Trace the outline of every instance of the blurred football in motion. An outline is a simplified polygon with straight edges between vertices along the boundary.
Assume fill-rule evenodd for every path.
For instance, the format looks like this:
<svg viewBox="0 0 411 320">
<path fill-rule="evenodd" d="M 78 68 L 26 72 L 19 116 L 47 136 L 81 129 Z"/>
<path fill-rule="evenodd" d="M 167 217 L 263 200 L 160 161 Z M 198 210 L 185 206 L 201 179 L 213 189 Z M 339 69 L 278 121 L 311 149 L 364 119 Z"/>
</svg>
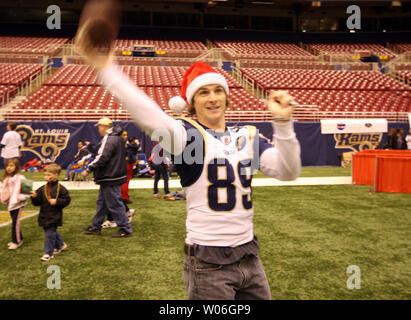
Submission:
<svg viewBox="0 0 411 320">
<path fill-rule="evenodd" d="M 87 37 L 92 46 L 102 49 L 109 49 L 116 38 L 117 38 L 121 16 L 121 6 L 119 0 L 88 0 L 83 8 L 78 28 L 77 35 L 81 34 L 83 37 Z"/>
</svg>

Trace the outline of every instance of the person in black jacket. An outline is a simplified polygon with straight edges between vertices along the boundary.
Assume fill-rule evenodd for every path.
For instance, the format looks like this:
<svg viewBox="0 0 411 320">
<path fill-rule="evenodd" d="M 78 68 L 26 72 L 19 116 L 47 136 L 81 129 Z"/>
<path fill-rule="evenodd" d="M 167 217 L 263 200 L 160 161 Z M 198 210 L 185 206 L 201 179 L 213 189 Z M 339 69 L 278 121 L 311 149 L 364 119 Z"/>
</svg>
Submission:
<svg viewBox="0 0 411 320">
<path fill-rule="evenodd" d="M 407 148 L 407 144 L 404 135 L 404 130 L 401 128 L 397 128 L 396 131 L 395 137 L 392 142 L 392 149 L 397 150 L 406 150 Z"/>
<path fill-rule="evenodd" d="M 387 136 L 387 141 L 383 148 L 386 149 L 393 149 L 393 142 L 396 138 L 396 130 L 395 128 L 391 128 L 388 133 Z"/>
<path fill-rule="evenodd" d="M 46 234 L 44 248 L 44 253 L 40 260 L 44 261 L 48 261 L 54 257 L 54 254 L 57 254 L 67 248 L 67 244 L 63 240 L 57 231 L 57 227 L 62 226 L 63 220 L 63 208 L 69 205 L 71 199 L 68 190 L 58 182 L 58 177 L 61 171 L 61 167 L 56 164 L 51 164 L 45 168 L 44 177 L 47 184 L 41 187 L 35 191 L 31 191 L 31 198 L 33 205 L 40 206 L 40 212 L 38 218 L 39 225 L 43 227 Z"/>
<path fill-rule="evenodd" d="M 124 146 L 124 142 L 121 136 L 123 129 L 119 126 L 113 127 L 112 121 L 108 118 L 101 118 L 97 124 L 100 136 L 102 136 L 102 140 L 97 147 L 97 154 L 95 154 L 94 160 L 82 174 L 85 179 L 90 172 L 94 172 L 94 179 L 95 183 L 100 185 L 99 195 L 97 201 L 97 208 L 96 213 L 92 220 L 92 225 L 83 229 L 86 234 L 100 235 L 103 221 L 110 212 L 119 229 L 119 233 L 112 236 L 118 238 L 126 237 L 132 235 L 132 229 L 127 217 L 125 207 L 121 197 L 121 185 L 126 182 L 126 150 Z"/>
</svg>

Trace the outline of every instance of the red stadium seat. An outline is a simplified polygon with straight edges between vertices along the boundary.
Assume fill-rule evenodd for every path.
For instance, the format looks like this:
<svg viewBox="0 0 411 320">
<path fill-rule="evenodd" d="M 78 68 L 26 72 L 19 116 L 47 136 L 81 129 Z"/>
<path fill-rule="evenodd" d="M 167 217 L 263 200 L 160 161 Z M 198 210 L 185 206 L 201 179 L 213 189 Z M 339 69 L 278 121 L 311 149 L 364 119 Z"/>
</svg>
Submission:
<svg viewBox="0 0 411 320">
<path fill-rule="evenodd" d="M 61 47 L 69 41 L 69 38 L 41 37 L 27 37 L 5 36 L 0 36 L 0 53 L 28 54 L 38 54 L 51 56 L 57 54 L 61 49 Z M 27 62 L 25 61 L 18 61 L 21 62 Z"/>
</svg>

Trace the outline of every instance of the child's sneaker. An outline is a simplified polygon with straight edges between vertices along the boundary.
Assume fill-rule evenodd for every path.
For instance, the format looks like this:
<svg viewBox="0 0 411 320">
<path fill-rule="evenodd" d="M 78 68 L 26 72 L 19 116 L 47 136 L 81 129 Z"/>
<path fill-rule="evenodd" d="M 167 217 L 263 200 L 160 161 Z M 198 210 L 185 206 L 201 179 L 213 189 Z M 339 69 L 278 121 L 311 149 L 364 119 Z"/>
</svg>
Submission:
<svg viewBox="0 0 411 320">
<path fill-rule="evenodd" d="M 156 193 L 157 194 L 153 194 L 153 199 L 162 199 L 162 196 L 160 194 Z"/>
<path fill-rule="evenodd" d="M 117 226 L 116 222 L 107 220 L 102 224 L 102 228 L 116 228 Z"/>
<path fill-rule="evenodd" d="M 23 243 L 23 241 L 21 241 L 21 242 L 17 244 L 18 243 L 11 243 L 8 247 L 9 250 L 15 250 L 19 248 Z"/>
<path fill-rule="evenodd" d="M 130 217 L 134 216 L 136 210 L 134 209 L 129 209 L 129 211 L 127 211 L 127 216 Z"/>
<path fill-rule="evenodd" d="M 54 254 L 58 254 L 67 248 L 67 244 L 63 242 L 63 243 L 62 247 L 58 249 L 54 249 L 53 255 Z"/>
<path fill-rule="evenodd" d="M 39 259 L 42 261 L 48 261 L 52 259 L 53 258 L 54 258 L 53 254 L 51 257 L 49 254 L 43 254 L 43 256 Z"/>
<path fill-rule="evenodd" d="M 128 218 L 128 222 L 131 223 L 134 215 L 135 213 L 135 209 L 128 209 L 130 210 L 126 212 L 128 213 L 126 213 Z"/>
</svg>

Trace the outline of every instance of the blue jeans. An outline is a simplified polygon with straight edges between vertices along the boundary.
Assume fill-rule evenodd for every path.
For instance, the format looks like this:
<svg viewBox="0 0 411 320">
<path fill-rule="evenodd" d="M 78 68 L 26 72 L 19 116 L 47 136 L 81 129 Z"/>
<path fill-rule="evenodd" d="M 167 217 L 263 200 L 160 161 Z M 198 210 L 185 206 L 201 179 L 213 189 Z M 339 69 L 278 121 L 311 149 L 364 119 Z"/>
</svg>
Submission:
<svg viewBox="0 0 411 320">
<path fill-rule="evenodd" d="M 184 262 L 184 281 L 189 300 L 271 300 L 271 294 L 269 284 L 260 258 L 253 255 L 249 255 L 232 264 L 226 265 L 211 264 L 203 261 L 194 256 L 189 256 L 185 253 Z"/>
<path fill-rule="evenodd" d="M 44 253 L 46 254 L 53 255 L 54 249 L 60 249 L 63 245 L 63 240 L 57 231 L 57 227 L 44 227 L 45 233 L 46 234 L 44 248 Z"/>
<path fill-rule="evenodd" d="M 92 227 L 95 229 L 101 229 L 101 226 L 105 218 L 110 212 L 119 229 L 123 230 L 128 233 L 132 233 L 132 229 L 127 217 L 126 213 L 126 209 L 123 202 L 121 195 L 121 185 L 117 185 L 113 186 L 100 186 L 99 193 L 97 201 L 97 208 L 96 213 L 92 220 Z"/>
<path fill-rule="evenodd" d="M 155 164 L 154 163 L 153 168 L 155 171 L 154 188 L 153 193 L 156 194 L 159 192 L 158 187 L 158 183 L 161 177 L 163 178 L 164 182 L 164 190 L 165 194 L 169 194 L 169 190 L 168 183 L 169 177 L 167 172 L 167 168 L 165 164 L 163 163 L 161 164 Z"/>
</svg>

